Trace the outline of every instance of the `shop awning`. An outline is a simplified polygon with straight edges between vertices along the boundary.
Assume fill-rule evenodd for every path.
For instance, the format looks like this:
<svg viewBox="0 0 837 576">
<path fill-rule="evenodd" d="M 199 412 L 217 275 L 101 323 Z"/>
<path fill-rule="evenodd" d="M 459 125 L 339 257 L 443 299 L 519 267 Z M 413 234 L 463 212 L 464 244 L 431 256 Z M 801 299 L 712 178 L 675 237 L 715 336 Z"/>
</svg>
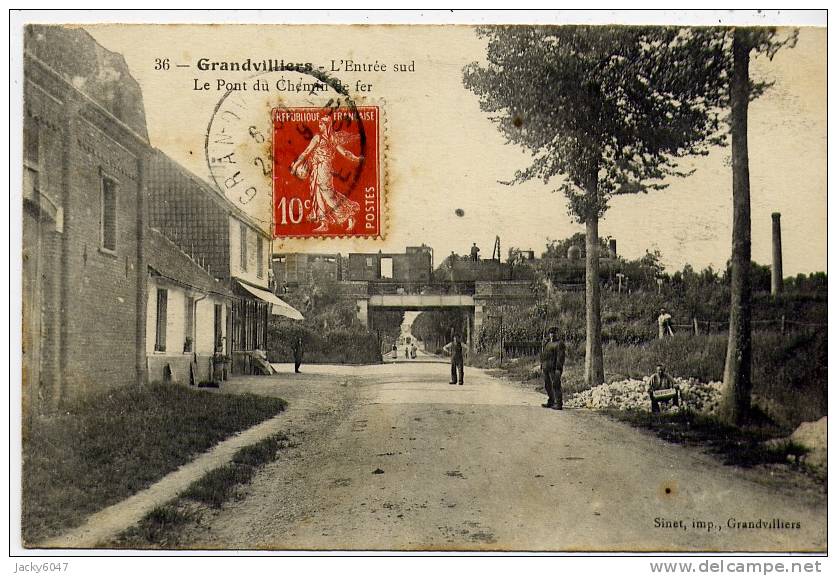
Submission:
<svg viewBox="0 0 837 576">
<path fill-rule="evenodd" d="M 304 320 L 303 315 L 297 310 L 279 298 L 271 292 L 251 286 L 238 280 L 239 285 L 248 292 L 259 299 L 272 305 L 271 310 L 272 315 L 278 316 L 282 316 L 297 320 Z"/>
</svg>

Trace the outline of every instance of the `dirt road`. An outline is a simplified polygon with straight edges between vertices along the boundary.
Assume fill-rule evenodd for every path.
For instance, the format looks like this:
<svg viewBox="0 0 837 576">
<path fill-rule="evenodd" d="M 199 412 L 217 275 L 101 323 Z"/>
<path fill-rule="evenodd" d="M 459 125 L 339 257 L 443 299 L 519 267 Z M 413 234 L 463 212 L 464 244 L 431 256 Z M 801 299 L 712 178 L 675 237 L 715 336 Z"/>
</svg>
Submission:
<svg viewBox="0 0 837 576">
<path fill-rule="evenodd" d="M 186 534 L 186 546 L 199 548 L 288 549 L 450 549 L 584 551 L 605 550 L 824 550 L 826 545 L 825 503 L 781 493 L 756 483 L 739 470 L 721 465 L 709 456 L 661 440 L 586 410 L 553 411 L 539 407 L 546 397 L 468 368 L 465 386 L 448 386 L 449 369 L 445 364 L 403 363 L 361 367 L 303 366 L 303 374 L 295 375 L 284 365 L 279 376 L 240 379 L 229 384 L 225 390 L 279 395 L 289 400 L 288 433 L 296 444 L 263 470 L 239 497 Z"/>
</svg>

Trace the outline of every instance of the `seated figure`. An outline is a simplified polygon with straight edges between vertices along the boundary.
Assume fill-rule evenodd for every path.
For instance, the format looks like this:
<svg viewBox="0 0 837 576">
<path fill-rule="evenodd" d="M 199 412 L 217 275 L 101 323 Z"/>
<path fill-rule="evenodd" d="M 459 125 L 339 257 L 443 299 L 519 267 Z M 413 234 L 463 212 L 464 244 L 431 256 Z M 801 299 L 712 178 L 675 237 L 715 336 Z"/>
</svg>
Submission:
<svg viewBox="0 0 837 576">
<path fill-rule="evenodd" d="M 660 403 L 670 403 L 675 406 L 680 406 L 680 392 L 678 387 L 674 380 L 665 372 L 665 367 L 661 364 L 657 364 L 655 372 L 650 378 L 648 386 L 648 391 L 651 402 L 652 413 L 656 413 L 660 412 Z"/>
</svg>

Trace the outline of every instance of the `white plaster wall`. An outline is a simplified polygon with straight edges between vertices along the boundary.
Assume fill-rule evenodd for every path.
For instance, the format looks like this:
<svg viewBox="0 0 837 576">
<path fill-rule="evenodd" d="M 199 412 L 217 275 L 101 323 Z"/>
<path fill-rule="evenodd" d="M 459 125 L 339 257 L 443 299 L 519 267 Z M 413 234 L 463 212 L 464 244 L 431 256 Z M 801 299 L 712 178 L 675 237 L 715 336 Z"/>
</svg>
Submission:
<svg viewBox="0 0 837 576">
<path fill-rule="evenodd" d="M 146 342 L 146 351 L 148 355 L 173 355 L 182 354 L 185 340 L 185 304 L 186 292 L 181 287 L 160 281 L 150 276 L 148 284 Z M 155 352 L 157 317 L 157 294 L 158 288 L 164 288 L 168 290 L 167 305 L 166 348 L 165 352 Z"/>
<path fill-rule="evenodd" d="M 210 295 L 210 296 L 197 302 L 196 305 L 196 328 L 195 332 L 196 342 L 196 352 L 199 354 L 206 354 L 211 355 L 214 351 L 214 304 L 222 304 L 221 330 L 222 336 L 226 336 L 226 323 L 227 307 L 223 299 L 219 297 Z"/>
<path fill-rule="evenodd" d="M 262 237 L 263 246 L 262 257 L 262 278 L 257 277 L 257 238 L 260 236 L 256 230 L 247 225 L 247 271 L 241 269 L 240 246 L 240 231 L 241 221 L 232 216 L 229 221 L 230 233 L 230 250 L 231 270 L 233 274 L 255 285 L 268 289 L 268 271 L 270 264 L 270 244 L 267 238 Z"/>
</svg>

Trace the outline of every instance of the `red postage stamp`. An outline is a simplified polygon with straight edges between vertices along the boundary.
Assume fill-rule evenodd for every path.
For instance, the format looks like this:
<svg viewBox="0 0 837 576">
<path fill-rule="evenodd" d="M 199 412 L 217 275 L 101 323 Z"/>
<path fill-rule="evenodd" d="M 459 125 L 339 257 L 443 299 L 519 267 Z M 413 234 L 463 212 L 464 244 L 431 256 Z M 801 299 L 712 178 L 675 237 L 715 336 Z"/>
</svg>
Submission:
<svg viewBox="0 0 837 576">
<path fill-rule="evenodd" d="M 285 107 L 272 109 L 273 147 L 273 189 L 274 233 L 275 237 L 344 237 L 349 236 L 376 237 L 381 234 L 381 185 L 379 149 L 380 111 L 377 106 L 348 106 L 329 107 Z"/>
</svg>

